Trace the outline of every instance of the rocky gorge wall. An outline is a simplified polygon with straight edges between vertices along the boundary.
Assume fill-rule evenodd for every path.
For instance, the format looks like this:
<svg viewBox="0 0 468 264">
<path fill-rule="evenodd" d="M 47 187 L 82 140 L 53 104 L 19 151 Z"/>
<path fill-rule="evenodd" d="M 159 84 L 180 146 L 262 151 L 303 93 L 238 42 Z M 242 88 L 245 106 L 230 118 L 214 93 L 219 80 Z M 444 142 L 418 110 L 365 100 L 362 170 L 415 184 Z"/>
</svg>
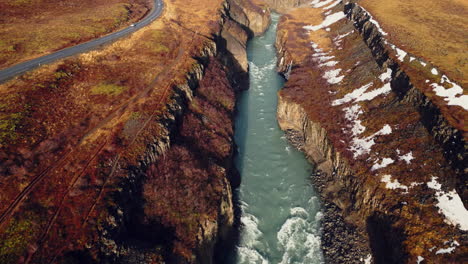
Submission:
<svg viewBox="0 0 468 264">
<path fill-rule="evenodd" d="M 45 161 L 54 160 L 59 151 L 72 149 L 73 155 L 62 155 L 67 160 L 57 162 L 52 166 L 54 175 L 46 169 L 25 189 L 27 200 L 20 198 L 5 210 L 3 204 L 0 226 L 0 263 L 212 263 L 218 254 L 224 254 L 233 231 L 234 217 L 232 191 L 239 183 L 240 179 L 232 161 L 235 145 L 233 141 L 233 123 L 236 93 L 245 88 L 245 76 L 248 69 L 245 48 L 248 37 L 264 32 L 269 24 L 269 9 L 260 1 L 213 1 L 207 6 L 197 1 L 175 1 L 167 4 L 163 24 L 167 31 L 184 37 L 174 42 L 179 47 L 172 47 L 161 38 L 163 30 L 149 29 L 152 42 L 144 47 L 164 62 L 163 54 L 171 58 L 161 73 L 141 91 L 135 92 L 122 86 L 128 84 L 128 80 L 119 82 L 121 86 L 104 86 L 116 90 L 104 95 L 114 103 L 130 92 L 131 98 L 115 111 L 112 106 L 100 108 L 102 113 L 111 110 L 109 115 L 101 118 L 91 117 L 91 124 L 99 123 L 95 128 L 75 130 L 78 144 L 75 150 L 70 138 L 61 136 L 63 148 L 48 150 L 46 159 L 38 159 L 34 156 L 23 156 L 23 151 L 18 152 L 14 144 L 2 155 L 0 174 L 7 180 L 23 172 L 14 169 L 16 165 L 36 163 L 36 170 L 46 166 Z M 75 77 L 80 84 L 80 67 L 74 71 L 62 68 L 66 81 L 53 86 L 72 86 Z M 144 71 L 158 70 L 160 66 L 131 75 L 147 80 L 150 74 L 143 76 Z M 115 54 L 104 57 L 111 59 L 114 69 L 121 57 Z M 0 198 L 9 202 L 15 193 L 1 193 Z M 8 153 L 18 153 L 22 159 L 12 160 Z M 188 5 L 199 13 L 192 13 L 182 8 Z M 21 147 L 26 153 L 34 148 L 26 145 Z M 44 141 L 53 146 L 53 137 Z M 145 32 L 136 34 L 136 37 L 146 36 Z M 131 49 L 139 49 L 134 45 L 125 45 Z M 108 70 L 103 76 L 109 75 L 113 70 Z M 146 64 L 142 59 L 138 67 Z M 36 212 L 39 204 L 43 210 Z M 1 181 L 3 187 L 9 181 Z M 62 124 L 63 131 L 69 128 Z M 87 121 L 80 121 L 84 127 Z"/>
<path fill-rule="evenodd" d="M 290 140 L 317 165 L 318 172 L 311 176 L 320 192 L 324 203 L 322 247 L 328 263 L 463 263 L 466 259 L 467 235 L 465 197 L 466 175 L 462 163 L 466 154 L 466 144 L 463 138 L 464 130 L 448 118 L 446 106 L 439 103 L 437 98 L 428 99 L 424 88 L 406 65 L 407 61 L 398 60 L 397 52 L 385 49 L 379 45 L 385 42 L 370 16 L 361 14 L 356 4 L 345 6 L 338 1 L 322 6 L 299 8 L 284 15 L 280 21 L 276 45 L 279 58 L 278 69 L 288 80 L 283 90 L 279 92 L 278 119 L 281 128 L 288 132 Z M 345 9 L 351 21 L 346 20 Z M 460 113 L 459 108 L 451 114 Z"/>
<path fill-rule="evenodd" d="M 219 30 L 214 36 L 211 43 L 196 56 L 199 64 L 194 66 L 193 71 L 187 74 L 188 83 L 174 87 L 175 93 L 161 123 L 165 136 L 149 147 L 140 166 L 131 169 L 126 185 L 135 187 L 117 195 L 120 201 L 114 216 L 118 224 L 103 229 L 103 238 L 100 243 L 104 262 L 140 263 L 144 261 L 158 261 L 170 263 L 212 263 L 219 256 L 224 256 L 230 248 L 234 222 L 234 210 L 232 192 L 240 183 L 240 178 L 233 162 L 235 144 L 233 138 L 234 132 L 233 122 L 237 92 L 246 88 L 247 65 L 246 44 L 250 36 L 261 34 L 269 27 L 269 9 L 251 1 L 225 1 L 220 17 Z"/>
</svg>

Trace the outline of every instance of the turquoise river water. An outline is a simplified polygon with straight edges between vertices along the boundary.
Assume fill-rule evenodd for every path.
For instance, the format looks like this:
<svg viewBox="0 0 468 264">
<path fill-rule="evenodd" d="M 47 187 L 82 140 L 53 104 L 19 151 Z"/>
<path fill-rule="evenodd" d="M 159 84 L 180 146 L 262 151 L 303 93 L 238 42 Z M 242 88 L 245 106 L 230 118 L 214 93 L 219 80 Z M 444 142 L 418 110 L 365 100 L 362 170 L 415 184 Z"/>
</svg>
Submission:
<svg viewBox="0 0 468 264">
<path fill-rule="evenodd" d="M 319 198 L 311 185 L 309 176 L 312 168 L 303 155 L 288 144 L 283 132 L 279 129 L 276 118 L 277 92 L 283 86 L 284 80 L 276 73 L 276 53 L 274 45 L 278 15 L 273 15 L 273 23 L 265 35 L 255 38 L 249 42 L 248 51 L 250 70 L 250 88 L 241 94 L 238 103 L 238 115 L 236 121 L 236 133 L 235 137 L 239 148 L 236 164 L 242 177 L 242 183 L 238 191 L 242 213 L 240 241 L 230 262 L 241 264 L 294 263 L 309 264 L 324 263 L 320 247 L 319 221 L 321 216 Z"/>
</svg>

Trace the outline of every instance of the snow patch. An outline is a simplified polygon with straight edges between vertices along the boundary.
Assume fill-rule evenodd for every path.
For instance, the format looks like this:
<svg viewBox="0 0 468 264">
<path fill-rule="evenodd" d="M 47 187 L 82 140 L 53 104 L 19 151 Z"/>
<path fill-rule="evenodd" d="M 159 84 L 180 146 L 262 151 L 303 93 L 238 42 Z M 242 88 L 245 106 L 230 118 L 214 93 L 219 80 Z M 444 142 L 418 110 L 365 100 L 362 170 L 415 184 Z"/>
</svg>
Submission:
<svg viewBox="0 0 468 264">
<path fill-rule="evenodd" d="M 346 95 L 341 99 L 334 100 L 332 103 L 333 106 L 340 105 L 355 100 L 356 102 L 363 101 L 373 100 L 376 97 L 383 94 L 383 95 L 387 94 L 391 91 L 391 87 L 390 83 L 386 83 L 385 85 L 380 88 L 373 90 L 369 92 L 366 92 L 368 88 L 372 86 L 373 83 L 370 83 L 361 87 Z"/>
<path fill-rule="evenodd" d="M 391 85 L 389 81 L 391 80 L 392 70 L 389 68 L 387 68 L 387 71 L 379 76 L 379 78 L 384 84 L 383 86 L 377 89 L 367 92 L 368 88 L 374 84 L 370 83 L 363 86 L 344 96 L 343 98 L 332 101 L 332 106 L 336 106 L 353 101 L 357 102 L 362 101 L 372 100 L 376 97 L 380 95 L 384 95 L 388 94 L 391 90 Z"/>
<path fill-rule="evenodd" d="M 414 159 L 412 152 L 410 150 L 410 152 L 406 154 L 399 157 L 400 160 L 404 160 L 407 164 L 409 164 L 412 162 L 410 161 Z"/>
<path fill-rule="evenodd" d="M 333 2 L 335 0 L 331 0 L 321 1 L 316 0 L 312 2 L 311 3 L 314 8 L 320 8 L 329 4 Z"/>
<path fill-rule="evenodd" d="M 342 43 L 343 39 L 353 33 L 354 33 L 354 30 L 351 31 L 341 35 L 339 35 L 333 38 L 334 45 L 337 47 L 340 47 L 339 49 L 341 49 L 341 47 L 340 46 Z"/>
<path fill-rule="evenodd" d="M 430 85 L 433 89 L 437 96 L 441 97 L 445 97 L 444 98 L 448 105 L 456 105 L 468 110 L 468 95 L 463 95 L 463 88 L 461 87 L 457 84 L 453 82 L 451 82 L 445 75 L 441 77 L 441 82 L 440 84 L 434 83 Z M 443 86 L 441 85 L 444 84 L 447 83 L 452 86 L 451 88 L 447 89 Z"/>
<path fill-rule="evenodd" d="M 403 50 L 396 47 L 395 46 L 396 53 L 397 51 L 397 56 L 398 60 L 403 61 L 404 61 L 404 58 L 408 55 L 406 54 L 408 53 Z"/>
<path fill-rule="evenodd" d="M 344 76 L 342 75 L 340 76 L 341 69 L 333 69 L 335 70 L 326 71 L 323 76 L 324 79 L 326 79 L 328 83 L 333 84 L 337 84 L 341 82 L 344 78 Z"/>
<path fill-rule="evenodd" d="M 442 191 L 441 188 L 442 185 L 438 182 L 436 177 L 432 177 L 431 181 L 427 182 L 427 186 L 432 189 L 436 190 L 435 196 L 437 200 L 437 207 L 439 208 L 439 212 L 446 216 L 445 222 L 457 226 L 458 224 L 461 230 L 468 231 L 468 211 L 465 207 L 460 197 L 455 189 L 451 191 L 447 192 Z"/>
<path fill-rule="evenodd" d="M 321 67 L 325 67 L 323 66 L 328 67 L 332 67 L 337 65 L 339 63 L 336 61 L 327 61 L 329 62 L 325 62 L 319 65 Z"/>
<path fill-rule="evenodd" d="M 311 42 L 311 45 L 315 52 L 317 52 L 312 55 L 313 58 L 314 56 L 314 61 L 320 62 L 319 67 L 329 67 L 331 68 L 337 65 L 339 63 L 336 61 L 331 61 L 329 60 L 336 58 L 333 56 L 328 56 L 327 57 L 328 53 L 322 52 L 324 51 L 318 47 L 320 46 L 313 42 Z M 343 74 L 340 77 L 341 69 L 334 69 L 325 72 L 322 77 L 327 80 L 327 82 L 331 84 L 335 84 L 340 83 L 344 78 Z"/>
<path fill-rule="evenodd" d="M 350 149 L 353 153 L 354 154 L 354 158 L 356 158 L 361 155 L 366 154 L 370 152 L 373 145 L 375 145 L 375 140 L 373 139 L 377 136 L 382 135 L 387 135 L 392 133 L 392 131 L 391 127 L 387 124 L 380 130 L 374 134 L 366 138 L 353 138 L 351 144 Z"/>
<path fill-rule="evenodd" d="M 392 69 L 388 68 L 387 68 L 386 72 L 381 74 L 379 77 L 380 80 L 385 83 L 391 81 L 392 73 L 393 72 Z"/>
<path fill-rule="evenodd" d="M 401 184 L 397 179 L 393 180 L 391 175 L 384 175 L 380 181 L 386 183 L 386 188 L 389 189 L 401 189 L 405 190 L 405 193 L 407 193 L 409 188 L 408 187 L 408 186 Z"/>
<path fill-rule="evenodd" d="M 370 13 L 371 12 L 369 12 L 362 7 L 361 8 L 369 17 L 369 21 L 373 24 L 375 25 L 378 30 L 383 36 L 387 36 L 389 34 L 385 32 L 380 25 L 378 21 L 376 21 Z"/>
<path fill-rule="evenodd" d="M 360 107 L 359 105 L 355 104 L 355 105 L 342 109 L 345 113 L 345 118 L 353 123 L 353 125 L 351 129 L 352 135 L 356 136 L 364 132 L 366 128 L 361 124 L 361 120 L 358 119 L 360 114 L 364 113 L 363 112 Z"/>
<path fill-rule="evenodd" d="M 365 264 L 371 264 L 372 262 L 372 257 L 369 253 L 366 258 L 367 259 L 360 258 L 360 262 L 361 261 Z"/>
<path fill-rule="evenodd" d="M 357 99 L 358 103 L 360 101 L 372 100 L 376 97 L 380 95 L 384 95 L 388 94 L 391 90 L 391 86 L 389 82 L 382 87 L 378 89 L 367 92 L 361 95 L 360 98 Z"/>
<path fill-rule="evenodd" d="M 383 160 L 379 163 L 374 163 L 374 164 L 371 169 L 373 171 L 379 169 L 384 168 L 391 164 L 395 162 L 393 159 L 389 158 L 383 158 Z"/>
<path fill-rule="evenodd" d="M 436 251 L 436 255 L 441 254 L 449 254 L 453 252 L 456 248 L 458 246 L 460 246 L 460 244 L 455 240 L 450 243 L 450 247 L 442 249 L 438 249 L 440 250 Z M 450 242 L 448 241 L 447 240 L 445 244 L 447 244 Z"/>
<path fill-rule="evenodd" d="M 418 256 L 417 259 L 417 260 L 416 264 L 420 264 L 424 259 L 422 256 Z"/>
<path fill-rule="evenodd" d="M 304 26 L 303 28 L 310 31 L 316 31 L 320 29 L 326 28 L 342 19 L 346 17 L 345 13 L 341 11 L 336 13 L 335 13 L 328 16 L 325 19 L 321 24 L 314 26 L 310 25 L 308 26 Z"/>
<path fill-rule="evenodd" d="M 318 59 L 315 59 L 322 63 L 325 62 L 326 62 L 336 57 L 332 56 L 323 56 L 321 55 L 325 53 L 317 53 L 313 55 L 317 55 L 312 57 L 316 57 Z"/>
<path fill-rule="evenodd" d="M 333 41 L 337 41 L 341 40 L 346 37 L 355 32 L 354 31 L 354 30 L 351 31 L 341 35 L 339 35 L 333 39 Z"/>
<path fill-rule="evenodd" d="M 439 191 L 441 190 L 441 186 L 443 186 L 437 182 L 437 177 L 432 177 L 431 181 L 429 182 L 427 182 L 427 186 L 432 189 Z"/>
</svg>

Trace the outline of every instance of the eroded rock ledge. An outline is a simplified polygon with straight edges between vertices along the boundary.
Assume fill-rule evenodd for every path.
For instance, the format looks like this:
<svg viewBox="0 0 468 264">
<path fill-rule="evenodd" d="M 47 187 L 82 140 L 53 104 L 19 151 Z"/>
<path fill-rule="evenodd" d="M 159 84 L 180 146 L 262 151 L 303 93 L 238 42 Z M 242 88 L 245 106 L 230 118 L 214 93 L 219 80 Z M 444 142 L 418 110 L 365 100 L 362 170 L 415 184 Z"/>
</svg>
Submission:
<svg viewBox="0 0 468 264">
<path fill-rule="evenodd" d="M 278 26 L 277 47 L 279 58 L 279 70 L 288 80 L 283 90 L 279 92 L 278 121 L 283 130 L 294 131 L 296 142 L 299 134 L 303 142 L 299 144 L 310 160 L 317 164 L 318 172 L 312 178 L 320 192 L 325 204 L 325 211 L 322 247 L 327 261 L 331 263 L 453 263 L 463 263 L 467 246 L 467 212 L 463 205 L 466 201 L 465 192 L 466 176 L 460 163 L 464 158 L 466 144 L 461 130 L 443 114 L 446 109 L 424 96 L 424 89 L 411 73 L 406 73 L 405 61 L 395 60 L 396 56 L 378 46 L 383 42 L 377 30 L 355 5 L 345 7 L 351 21 L 346 18 L 344 5 L 338 1 L 331 1 L 328 5 L 300 8 L 292 11 L 283 16 Z"/>
</svg>

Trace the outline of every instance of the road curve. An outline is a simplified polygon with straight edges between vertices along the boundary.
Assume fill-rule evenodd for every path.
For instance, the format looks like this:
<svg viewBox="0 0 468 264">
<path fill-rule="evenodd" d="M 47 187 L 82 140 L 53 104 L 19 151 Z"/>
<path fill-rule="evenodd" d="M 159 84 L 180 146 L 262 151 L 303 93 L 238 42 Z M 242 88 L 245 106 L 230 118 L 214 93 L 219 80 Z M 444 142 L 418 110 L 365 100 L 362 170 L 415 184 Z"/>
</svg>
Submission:
<svg viewBox="0 0 468 264">
<path fill-rule="evenodd" d="M 164 5 L 162 0 L 154 0 L 154 7 L 143 19 L 129 27 L 102 37 L 70 47 L 60 50 L 56 52 L 21 63 L 15 65 L 0 71 L 0 84 L 16 76 L 39 67 L 41 65 L 50 63 L 54 61 L 89 51 L 100 46 L 110 43 L 120 38 L 128 35 L 142 28 L 161 16 Z"/>
</svg>

